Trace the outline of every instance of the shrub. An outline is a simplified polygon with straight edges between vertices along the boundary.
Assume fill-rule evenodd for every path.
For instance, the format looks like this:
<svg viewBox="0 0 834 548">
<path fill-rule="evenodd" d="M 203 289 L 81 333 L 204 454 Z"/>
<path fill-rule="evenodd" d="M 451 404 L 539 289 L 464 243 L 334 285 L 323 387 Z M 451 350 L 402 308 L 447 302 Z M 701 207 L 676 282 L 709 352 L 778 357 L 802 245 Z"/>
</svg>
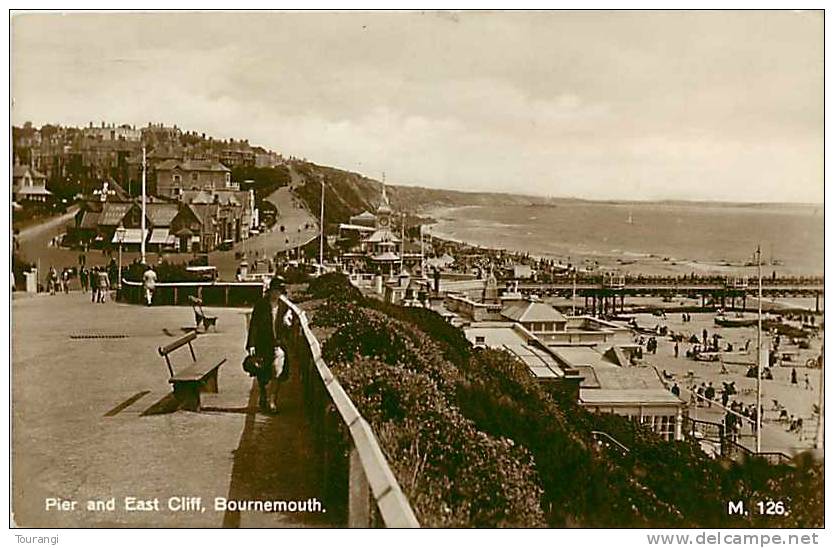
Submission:
<svg viewBox="0 0 834 548">
<path fill-rule="evenodd" d="M 327 301 L 318 308 L 313 323 L 333 330 L 322 350 L 324 356 L 363 415 L 372 425 L 403 489 L 425 526 L 484 526 L 685 527 L 810 527 L 823 525 L 822 463 L 800 458 L 793 466 L 772 466 L 758 458 L 732 464 L 710 458 L 694 442 L 668 442 L 646 428 L 619 415 L 590 413 L 560 392 L 547 390 L 530 376 L 525 366 L 503 350 L 474 350 L 460 331 L 429 310 L 405 308 L 366 299 L 341 275 L 325 275 L 310 283 L 309 294 Z M 791 508 L 788 516 L 728 516 L 726 505 L 729 500 L 744 500 L 749 508 L 757 501 L 782 500 Z M 604 431 L 629 448 L 627 455 L 597 444 L 591 432 Z"/>
</svg>

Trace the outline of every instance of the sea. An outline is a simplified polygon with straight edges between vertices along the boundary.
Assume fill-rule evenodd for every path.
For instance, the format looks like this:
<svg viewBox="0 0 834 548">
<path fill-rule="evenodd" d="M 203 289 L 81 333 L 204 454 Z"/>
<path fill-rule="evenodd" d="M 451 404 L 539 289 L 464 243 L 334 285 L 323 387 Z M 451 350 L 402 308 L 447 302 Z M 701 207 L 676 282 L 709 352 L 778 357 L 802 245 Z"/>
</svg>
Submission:
<svg viewBox="0 0 834 548">
<path fill-rule="evenodd" d="M 428 231 L 432 235 L 482 246 L 552 258 L 591 269 L 596 268 L 648 274 L 716 274 L 746 276 L 756 276 L 756 248 L 760 245 L 763 275 L 808 276 L 824 274 L 824 205 L 784 204 L 761 204 L 609 202 L 595 202 L 566 200 L 544 205 L 501 205 L 434 208 L 425 212 L 437 221 Z"/>
</svg>

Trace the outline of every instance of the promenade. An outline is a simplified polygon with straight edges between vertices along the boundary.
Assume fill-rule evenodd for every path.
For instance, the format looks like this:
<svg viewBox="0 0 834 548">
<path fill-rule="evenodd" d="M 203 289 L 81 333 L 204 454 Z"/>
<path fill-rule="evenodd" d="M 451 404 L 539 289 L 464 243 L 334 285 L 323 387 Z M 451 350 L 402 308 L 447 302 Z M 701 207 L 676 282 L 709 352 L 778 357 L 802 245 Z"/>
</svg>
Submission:
<svg viewBox="0 0 834 548">
<path fill-rule="evenodd" d="M 239 364 L 244 354 L 245 318 L 244 309 L 211 309 L 210 314 L 218 316 L 218 332 L 199 336 L 194 345 L 197 356 L 227 357 L 219 376 L 220 393 L 203 395 L 204 411 L 145 415 L 171 393 L 166 365 L 155 349 L 182 335 L 181 326 L 193 325 L 193 313 L 186 307 L 140 307 L 117 303 L 91 304 L 88 294 L 78 292 L 57 296 L 14 294 L 12 303 L 13 519 L 21 527 L 322 527 L 338 524 L 336 513 L 224 512 L 214 510 L 214 499 L 303 501 L 320 496 L 321 488 L 310 467 L 312 452 L 302 411 L 298 371 L 284 387 L 278 416 L 267 416 L 256 412 L 257 388 Z M 171 497 L 201 497 L 201 507 L 175 511 L 168 507 Z M 45 509 L 48 498 L 76 501 L 75 510 Z M 107 501 L 114 497 L 114 510 L 87 511 L 87 500 Z M 173 354 L 175 368 L 189 363 L 187 348 Z M 128 511 L 124 498 L 135 497 L 139 506 L 151 509 Z M 100 335 L 123 338 L 78 338 Z"/>
</svg>

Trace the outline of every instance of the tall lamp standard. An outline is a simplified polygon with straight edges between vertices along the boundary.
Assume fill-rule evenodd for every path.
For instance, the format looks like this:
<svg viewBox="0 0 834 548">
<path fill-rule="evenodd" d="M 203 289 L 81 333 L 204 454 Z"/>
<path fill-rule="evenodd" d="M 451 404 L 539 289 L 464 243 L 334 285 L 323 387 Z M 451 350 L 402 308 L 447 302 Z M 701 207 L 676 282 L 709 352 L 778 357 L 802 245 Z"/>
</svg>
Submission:
<svg viewBox="0 0 834 548">
<path fill-rule="evenodd" d="M 122 286 L 122 252 L 123 244 L 126 234 L 127 230 L 124 226 L 120 224 L 116 231 L 116 235 L 119 245 L 118 268 L 118 289 L 121 290 Z"/>
</svg>

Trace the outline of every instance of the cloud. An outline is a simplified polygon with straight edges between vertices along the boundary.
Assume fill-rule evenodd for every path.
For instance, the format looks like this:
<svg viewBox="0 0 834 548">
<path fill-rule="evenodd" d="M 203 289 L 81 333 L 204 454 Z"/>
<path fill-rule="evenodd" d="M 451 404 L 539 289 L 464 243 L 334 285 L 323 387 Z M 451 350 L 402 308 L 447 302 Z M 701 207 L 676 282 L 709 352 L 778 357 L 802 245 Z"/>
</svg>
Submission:
<svg viewBox="0 0 834 548">
<path fill-rule="evenodd" d="M 307 14 L 120 14 L 28 15 L 13 17 L 13 120 L 73 124 L 102 120 L 133 123 L 165 122 L 227 138 L 244 138 L 289 154 L 378 176 L 384 170 L 394 182 L 431 186 L 603 198 L 678 198 L 765 201 L 822 201 L 822 17 L 815 12 L 512 12 L 443 14 L 395 13 Z"/>
</svg>

